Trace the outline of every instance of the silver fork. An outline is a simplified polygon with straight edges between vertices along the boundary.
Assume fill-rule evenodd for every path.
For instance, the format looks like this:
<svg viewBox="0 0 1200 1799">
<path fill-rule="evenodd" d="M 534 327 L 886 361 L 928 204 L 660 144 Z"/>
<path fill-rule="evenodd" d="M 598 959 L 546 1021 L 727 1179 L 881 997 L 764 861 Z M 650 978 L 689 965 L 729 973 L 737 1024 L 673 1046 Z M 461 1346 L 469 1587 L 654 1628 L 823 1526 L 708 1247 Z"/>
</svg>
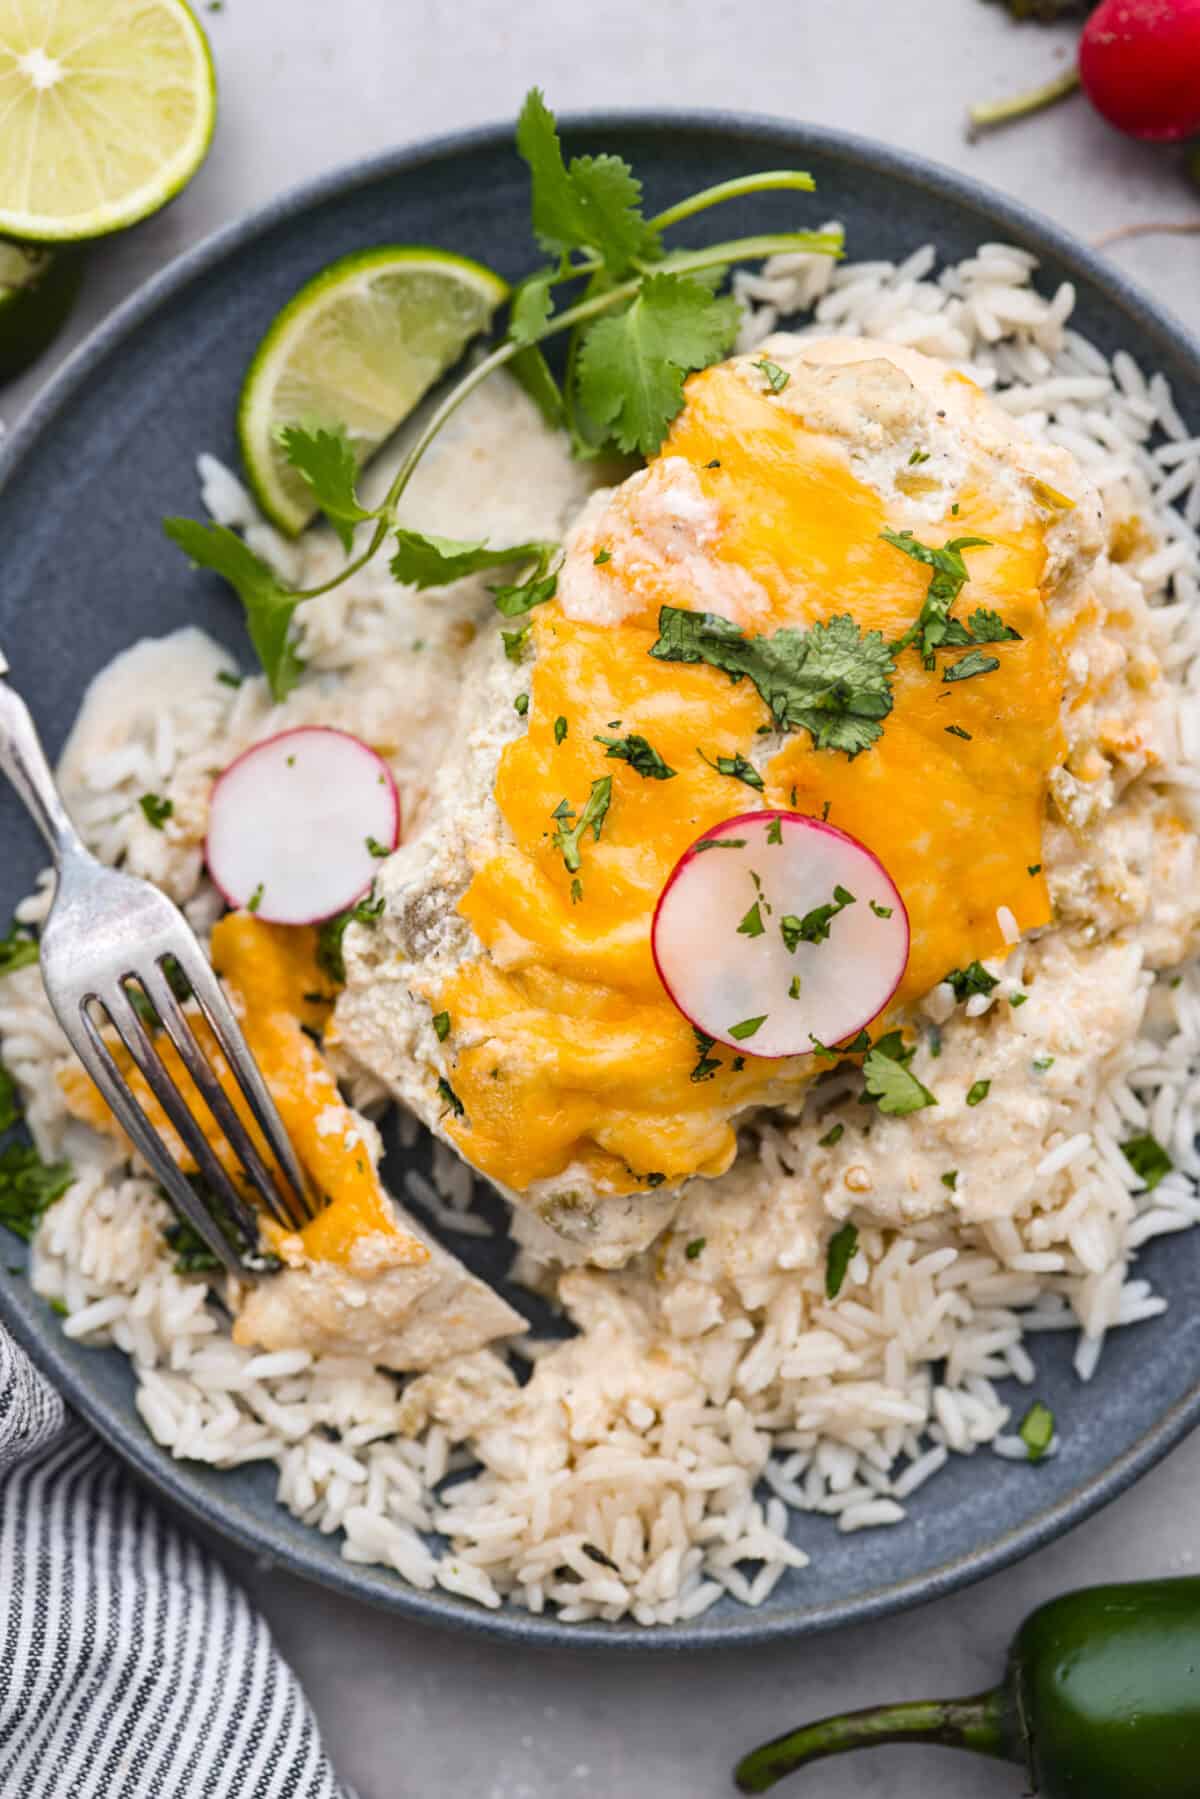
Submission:
<svg viewBox="0 0 1200 1799">
<path fill-rule="evenodd" d="M 270 1093 L 215 973 L 180 910 L 153 885 L 101 864 L 85 847 L 68 817 L 27 706 L 11 686 L 0 678 L 0 765 L 49 844 L 57 873 L 54 897 L 40 937 L 40 969 L 47 996 L 68 1041 L 128 1137 L 178 1210 L 230 1272 L 242 1275 L 259 1242 L 255 1213 L 223 1166 L 170 1074 L 138 1009 L 138 989 L 150 1005 L 271 1218 L 287 1230 L 299 1229 L 313 1213 L 308 1184 Z M 94 1014 L 101 1007 L 200 1172 L 205 1189 L 220 1202 L 245 1246 L 240 1254 L 177 1164 L 110 1053 Z M 180 1002 L 172 979 L 195 998 L 281 1171 L 270 1169 L 216 1076 Z M 0 651 L 0 677 L 9 671 Z"/>
</svg>

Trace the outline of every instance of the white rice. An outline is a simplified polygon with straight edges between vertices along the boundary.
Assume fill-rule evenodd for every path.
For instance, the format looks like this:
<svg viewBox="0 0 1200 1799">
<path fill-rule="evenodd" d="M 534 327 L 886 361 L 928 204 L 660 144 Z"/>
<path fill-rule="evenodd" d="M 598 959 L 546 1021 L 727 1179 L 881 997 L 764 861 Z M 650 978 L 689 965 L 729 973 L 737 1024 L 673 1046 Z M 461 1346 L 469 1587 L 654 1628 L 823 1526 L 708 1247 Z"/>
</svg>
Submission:
<svg viewBox="0 0 1200 1799">
<path fill-rule="evenodd" d="M 161 1235 L 166 1209 L 153 1188 L 65 1121 L 55 1077 L 63 1047 L 32 968 L 0 981 L 0 1036 L 42 1153 L 73 1155 L 78 1179 L 44 1219 L 35 1243 L 34 1285 L 63 1308 L 69 1336 L 118 1345 L 135 1364 L 138 1409 L 153 1438 L 174 1456 L 228 1468 L 259 1459 L 276 1466 L 278 1500 L 317 1531 L 339 1535 L 346 1560 L 384 1564 L 417 1588 L 439 1587 L 493 1610 L 505 1600 L 569 1620 L 631 1618 L 649 1627 L 697 1617 L 726 1594 L 754 1606 L 809 1558 L 787 1539 L 791 1514 L 820 1513 L 844 1532 L 900 1524 L 913 1497 L 957 1454 L 1029 1459 L 998 1381 L 1035 1382 L 1037 1334 L 1075 1329 L 1078 1378 L 1092 1378 L 1108 1332 L 1157 1317 L 1166 1303 L 1129 1270 L 1142 1244 L 1200 1222 L 1195 1143 L 1200 990 L 1195 971 L 1155 986 L 1151 1019 L 1093 1111 L 1067 1135 L 1032 1147 L 1046 1200 L 1031 1218 L 970 1227 L 939 1217 L 896 1236 L 864 1227 L 837 1307 L 827 1305 L 811 1257 L 782 1255 L 751 1316 L 736 1309 L 689 1341 L 703 1380 L 698 1388 L 666 1371 L 623 1384 L 617 1342 L 598 1330 L 593 1352 L 605 1378 L 593 1419 L 573 1418 L 570 1434 L 475 1421 L 476 1461 L 438 1399 L 508 1375 L 495 1355 L 470 1358 L 462 1370 L 402 1383 L 362 1361 L 291 1351 L 262 1355 L 234 1346 L 202 1280 L 177 1273 Z M 1164 379 L 1121 351 L 1110 360 L 1068 326 L 1075 292 L 1038 293 L 1033 256 L 1012 246 L 988 243 L 959 265 L 938 270 L 935 248 L 921 245 L 899 266 L 786 255 L 734 280 L 745 309 L 740 347 L 752 347 L 781 322 L 811 310 L 814 328 L 908 344 L 966 371 L 1030 428 L 1075 452 L 1099 487 L 1154 522 L 1159 541 L 1131 568 L 1156 610 L 1161 657 L 1180 694 L 1171 777 L 1185 793 L 1200 784 L 1200 436 L 1187 434 Z M 259 683 L 219 687 L 207 679 L 88 765 L 78 823 L 110 860 L 128 851 L 139 792 L 163 786 L 177 767 L 268 716 Z M 372 577 L 309 608 L 305 650 L 319 668 L 364 672 L 412 633 L 404 595 Z M 486 1235 L 468 1170 L 439 1146 L 431 1179 L 409 1172 L 408 1195 L 446 1233 Z M 207 456 L 201 469 L 207 505 L 283 567 L 295 553 L 260 522 L 240 482 Z M 1118 1148 L 1129 1129 L 1150 1130 L 1169 1149 L 1177 1170 L 1148 1193 Z M 204 927 L 214 913 L 197 864 L 165 863 L 162 878 Z M 1014 947 L 1000 987 L 965 1008 L 975 1018 L 1020 989 L 1023 950 L 1012 914 L 1000 909 L 1001 932 Z M 765 1131 L 761 1154 L 784 1188 L 789 1178 L 781 1136 Z M 555 1369 L 554 1348 L 528 1343 L 518 1352 L 537 1369 Z M 955 996 L 938 988 L 925 1005 L 931 1018 L 948 1017 Z M 33 922 L 45 911 L 45 884 L 21 911 Z"/>
</svg>

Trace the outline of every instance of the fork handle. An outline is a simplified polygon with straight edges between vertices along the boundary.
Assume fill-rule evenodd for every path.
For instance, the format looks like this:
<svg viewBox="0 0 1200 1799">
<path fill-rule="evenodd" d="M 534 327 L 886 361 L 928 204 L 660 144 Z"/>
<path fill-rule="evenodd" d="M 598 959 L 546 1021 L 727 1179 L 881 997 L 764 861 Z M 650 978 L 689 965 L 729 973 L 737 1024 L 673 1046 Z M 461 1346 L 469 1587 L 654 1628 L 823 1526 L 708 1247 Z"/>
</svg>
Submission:
<svg viewBox="0 0 1200 1799">
<path fill-rule="evenodd" d="M 22 800 L 52 852 L 56 865 L 60 865 L 64 856 L 76 852 L 84 853 L 84 847 L 68 815 L 30 713 L 24 701 L 6 681 L 0 678 L 0 766 Z M 0 677 L 8 666 L 0 653 Z"/>
</svg>

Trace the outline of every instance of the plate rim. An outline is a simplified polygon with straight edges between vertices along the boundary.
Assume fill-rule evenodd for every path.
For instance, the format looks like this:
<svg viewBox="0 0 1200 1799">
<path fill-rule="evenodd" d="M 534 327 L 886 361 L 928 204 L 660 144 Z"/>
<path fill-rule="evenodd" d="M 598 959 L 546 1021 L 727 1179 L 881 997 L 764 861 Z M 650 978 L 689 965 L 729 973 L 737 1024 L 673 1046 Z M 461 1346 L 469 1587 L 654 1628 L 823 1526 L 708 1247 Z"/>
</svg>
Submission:
<svg viewBox="0 0 1200 1799">
<path fill-rule="evenodd" d="M 528 1647 L 568 1644 L 594 1652 L 680 1654 L 764 1645 L 887 1616 L 930 1602 L 1001 1570 L 1057 1538 L 1119 1496 L 1167 1454 L 1200 1420 L 1200 1378 L 1114 1461 L 1049 1506 L 972 1550 L 924 1572 L 844 1598 L 765 1615 L 749 1608 L 723 1617 L 719 1629 L 705 1629 L 702 1620 L 648 1629 L 627 1624 L 561 1624 L 553 1614 L 536 1616 L 506 1605 L 494 1613 L 442 1590 L 409 1588 L 391 1570 L 319 1558 L 302 1542 L 271 1541 L 273 1527 L 250 1528 L 235 1510 L 192 1488 L 137 1419 L 96 1400 L 87 1382 L 59 1352 L 56 1336 L 0 1281 L 0 1317 L 36 1365 L 140 1479 L 206 1529 L 331 1590 L 425 1624 Z M 1200 337 L 1121 269 L 1036 210 L 977 179 L 918 154 L 854 133 L 751 111 L 700 108 L 586 110 L 562 115 L 559 128 L 566 134 L 695 131 L 818 152 L 955 201 L 993 228 L 999 224 L 1082 275 L 1142 333 L 1181 359 L 1200 388 Z M 318 205 L 374 182 L 476 151 L 510 152 L 513 127 L 509 120 L 442 134 L 354 161 L 286 189 L 250 213 L 216 229 L 150 276 L 89 332 L 45 384 L 0 446 L 0 496 L 24 458 L 99 366 L 177 294 L 263 234 Z"/>
</svg>

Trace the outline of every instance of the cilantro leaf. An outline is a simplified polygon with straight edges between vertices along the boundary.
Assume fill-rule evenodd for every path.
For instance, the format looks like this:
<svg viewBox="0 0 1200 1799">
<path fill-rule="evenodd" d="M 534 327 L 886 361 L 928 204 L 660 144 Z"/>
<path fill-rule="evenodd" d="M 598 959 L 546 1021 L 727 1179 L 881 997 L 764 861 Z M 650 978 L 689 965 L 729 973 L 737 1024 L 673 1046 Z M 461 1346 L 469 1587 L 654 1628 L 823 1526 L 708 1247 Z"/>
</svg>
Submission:
<svg viewBox="0 0 1200 1799">
<path fill-rule="evenodd" d="M 39 958 L 38 940 L 30 930 L 14 921 L 6 935 L 0 938 L 0 977 L 37 962 Z"/>
<path fill-rule="evenodd" d="M 976 643 L 1011 641 L 1022 641 L 1020 634 L 1004 622 L 998 613 L 993 610 L 980 607 L 970 614 L 969 627 L 971 640 Z"/>
<path fill-rule="evenodd" d="M 531 574 L 523 582 L 498 585 L 491 588 L 496 609 L 503 616 L 510 618 L 521 616 L 553 598 L 557 589 L 557 572 L 544 573 L 545 564 L 540 560 Z"/>
<path fill-rule="evenodd" d="M 899 1032 L 894 1032 L 870 1049 L 862 1064 L 867 1093 L 876 1100 L 882 1113 L 894 1116 L 906 1116 L 939 1103 L 937 1099 L 910 1071 L 905 1064 L 911 1053 L 900 1059 L 904 1052 Z"/>
<path fill-rule="evenodd" d="M 943 683 L 956 682 L 997 670 L 1002 666 L 996 657 L 984 655 L 980 650 L 973 650 L 945 669 L 943 675 Z"/>
<path fill-rule="evenodd" d="M 513 632 L 501 632 L 507 659 L 518 664 L 522 661 L 524 649 L 530 633 L 530 624 L 526 625 Z"/>
<path fill-rule="evenodd" d="M 148 791 L 139 798 L 139 805 L 149 825 L 156 830 L 162 831 L 167 821 L 174 815 L 174 802 Z"/>
<path fill-rule="evenodd" d="M 568 872 L 576 875 L 581 867 L 581 848 L 587 829 L 592 828 L 594 841 L 599 841 L 603 824 L 611 801 L 612 791 L 612 776 L 605 776 L 592 782 L 590 794 L 583 811 L 573 825 L 568 825 L 568 820 L 574 817 L 574 812 L 563 803 L 556 810 L 554 815 L 558 822 L 553 838 L 554 845 L 562 853 L 564 864 Z"/>
<path fill-rule="evenodd" d="M 661 780 L 675 779 L 676 771 L 668 765 L 658 751 L 642 735 L 630 733 L 621 738 L 597 735 L 594 740 L 607 746 L 607 758 L 626 761 L 642 778 Z"/>
<path fill-rule="evenodd" d="M 962 969 L 951 970 L 942 978 L 953 990 L 956 1001 L 961 1002 L 974 995 L 991 993 L 998 984 L 998 979 L 989 974 L 979 961 L 975 960 Z"/>
<path fill-rule="evenodd" d="M 737 932 L 752 938 L 762 936 L 765 932 L 766 928 L 762 920 L 760 902 L 756 900 L 747 912 L 737 927 Z"/>
<path fill-rule="evenodd" d="M 973 1108 L 982 1103 L 987 1097 L 990 1091 L 991 1079 L 978 1079 L 971 1085 L 966 1095 L 966 1105 Z"/>
<path fill-rule="evenodd" d="M 38 1224 L 46 1210 L 68 1190 L 74 1177 L 72 1167 L 64 1162 L 47 1165 L 43 1163 L 32 1145 L 13 1143 L 0 1153 L 0 1223 L 27 1242 L 31 1241 Z"/>
<path fill-rule="evenodd" d="M 764 780 L 752 763 L 739 752 L 732 756 L 719 756 L 714 759 L 707 757 L 702 749 L 698 749 L 697 753 L 705 763 L 722 775 L 736 779 L 758 791 L 764 790 Z"/>
<path fill-rule="evenodd" d="M 336 984 L 345 985 L 346 972 L 342 945 L 346 930 L 351 922 L 374 925 L 384 912 L 385 902 L 382 895 L 375 897 L 373 892 L 353 906 L 318 926 L 316 958 L 319 967 Z"/>
<path fill-rule="evenodd" d="M 765 1014 L 749 1018 L 729 1027 L 729 1034 L 737 1041 L 743 1041 L 755 1035 L 769 1015 Z"/>
<path fill-rule="evenodd" d="M 455 540 L 400 528 L 395 531 L 397 550 L 391 561 L 391 570 L 397 581 L 420 589 L 445 586 L 479 571 L 532 561 L 545 564 L 558 546 L 538 540 L 505 547 L 493 547 L 482 541 Z M 518 611 L 528 610 L 528 606 L 521 606 Z"/>
<path fill-rule="evenodd" d="M 778 394 L 790 383 L 791 375 L 770 359 L 762 358 L 752 366 L 761 373 L 771 393 Z"/>
<path fill-rule="evenodd" d="M 735 337 L 740 317 L 738 303 L 732 297 L 716 298 L 700 283 L 680 275 L 656 274 L 644 279 L 637 294 L 627 305 L 590 325 L 582 338 L 577 367 L 579 398 L 588 416 L 609 433 L 622 451 L 654 454 L 682 405 L 684 374 L 707 367 L 726 353 Z"/>
<path fill-rule="evenodd" d="M 697 1260 L 706 1247 L 706 1238 L 698 1237 L 688 1242 L 685 1248 L 685 1255 L 688 1260 Z"/>
<path fill-rule="evenodd" d="M 836 1299 L 841 1290 L 851 1262 L 857 1250 L 858 1242 L 858 1231 L 854 1223 L 846 1222 L 834 1234 L 828 1243 L 825 1279 L 825 1292 L 829 1300 Z"/>
<path fill-rule="evenodd" d="M 1147 1191 L 1153 1191 L 1173 1168 L 1172 1159 L 1156 1138 L 1148 1134 L 1133 1137 L 1120 1145 L 1122 1152 L 1134 1171 L 1143 1181 Z"/>
<path fill-rule="evenodd" d="M 840 885 L 836 885 L 832 901 L 812 909 L 802 917 L 787 915 L 781 918 L 780 927 L 785 948 L 792 953 L 800 942 L 818 944 L 829 939 L 831 921 L 847 907 L 856 903 L 856 898 Z"/>
<path fill-rule="evenodd" d="M 298 424 L 281 427 L 277 435 L 288 462 L 296 469 L 311 488 L 318 505 L 336 532 L 345 550 L 350 551 L 355 525 L 374 516 L 359 503 L 356 492 L 358 466 L 347 433 L 343 427 L 309 431 Z"/>
<path fill-rule="evenodd" d="M 540 271 L 523 281 L 513 294 L 510 309 L 509 335 L 515 342 L 529 346 L 534 343 L 550 318 L 552 307 L 551 286 L 558 272 L 552 269 Z"/>
<path fill-rule="evenodd" d="M 459 1118 L 465 1117 L 465 1108 L 461 1100 L 447 1079 L 443 1076 L 437 1080 L 436 1091 L 445 1102 L 448 1109 L 452 1111 Z"/>
<path fill-rule="evenodd" d="M 612 155 L 577 157 L 565 165 L 554 117 L 537 88 L 528 93 L 517 122 L 516 149 L 531 171 L 531 218 L 537 239 L 546 253 L 564 258 L 577 249 L 594 251 L 610 275 L 621 276 L 639 259 L 654 259 L 659 253 L 658 234 L 641 216 L 641 186 L 624 160 Z"/>
<path fill-rule="evenodd" d="M 936 650 L 949 645 L 970 643 L 971 639 L 960 622 L 949 618 L 949 610 L 970 577 L 962 553 L 967 548 L 988 546 L 990 540 L 977 537 L 963 537 L 951 540 L 940 547 L 931 547 L 916 540 L 911 531 L 894 532 L 886 529 L 880 534 L 883 540 L 933 571 L 918 619 L 894 645 L 897 655 L 919 638 L 921 653 L 928 663 Z"/>
<path fill-rule="evenodd" d="M 659 616 L 659 637 L 649 653 L 660 660 L 708 664 L 727 673 L 735 683 L 748 676 L 770 709 L 780 730 L 807 730 L 818 748 L 840 750 L 852 759 L 883 735 L 878 721 L 891 712 L 892 653 L 877 630 L 864 634 L 847 614 L 803 630 L 786 627 L 768 636 L 747 638 L 733 622 L 720 615 L 663 607 Z"/>
<path fill-rule="evenodd" d="M 276 702 L 283 701 L 296 685 L 304 668 L 290 640 L 291 624 L 301 596 L 281 582 L 271 569 L 234 532 L 220 525 L 206 525 L 180 516 L 164 519 L 164 532 L 196 565 L 221 575 L 235 588 L 244 607 L 248 631 Z"/>
<path fill-rule="evenodd" d="M 712 1057 L 709 1053 L 714 1046 L 716 1040 L 693 1026 L 693 1032 L 699 1059 L 690 1074 L 690 1080 L 694 1083 L 700 1083 L 712 1077 L 722 1066 L 720 1058 Z"/>
</svg>

